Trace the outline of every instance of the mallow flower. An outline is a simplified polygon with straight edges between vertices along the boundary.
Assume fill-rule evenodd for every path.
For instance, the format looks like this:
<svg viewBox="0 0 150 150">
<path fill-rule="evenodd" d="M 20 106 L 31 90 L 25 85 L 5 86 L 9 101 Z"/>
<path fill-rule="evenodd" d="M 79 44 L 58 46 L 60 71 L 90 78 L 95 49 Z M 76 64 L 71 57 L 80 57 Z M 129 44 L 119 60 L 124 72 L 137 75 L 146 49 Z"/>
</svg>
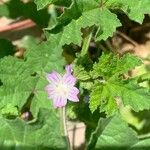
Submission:
<svg viewBox="0 0 150 150">
<path fill-rule="evenodd" d="M 67 100 L 69 100 L 73 102 L 78 102 L 79 100 L 77 94 L 78 96 L 79 91 L 75 86 L 76 82 L 76 78 L 72 75 L 72 69 L 71 65 L 67 65 L 65 68 L 66 72 L 62 77 L 58 72 L 54 71 L 48 74 L 47 75 L 46 77 L 49 82 L 45 89 L 46 90 L 48 94 L 48 98 L 52 100 L 53 100 L 53 106 L 56 108 L 63 107 L 67 104 Z"/>
</svg>

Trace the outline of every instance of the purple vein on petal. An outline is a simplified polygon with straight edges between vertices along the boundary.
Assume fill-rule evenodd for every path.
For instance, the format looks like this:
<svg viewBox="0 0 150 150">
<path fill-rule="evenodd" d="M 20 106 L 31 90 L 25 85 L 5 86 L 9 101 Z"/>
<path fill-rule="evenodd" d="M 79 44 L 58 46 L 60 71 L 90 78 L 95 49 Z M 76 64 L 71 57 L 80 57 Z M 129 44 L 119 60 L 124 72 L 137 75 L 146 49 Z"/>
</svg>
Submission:
<svg viewBox="0 0 150 150">
<path fill-rule="evenodd" d="M 64 82 L 67 84 L 74 86 L 76 82 L 76 78 L 70 74 L 65 74 L 63 77 Z"/>
<path fill-rule="evenodd" d="M 66 70 L 66 74 L 71 74 L 72 72 L 72 65 L 66 65 L 65 70 Z"/>
<path fill-rule="evenodd" d="M 53 103 L 55 108 L 60 107 L 62 107 L 66 105 L 67 101 L 67 99 L 59 96 L 57 97 L 53 100 Z"/>
<path fill-rule="evenodd" d="M 55 71 L 51 72 L 53 73 L 47 74 L 47 76 L 46 76 L 48 81 L 53 83 L 56 84 L 62 79 L 61 75 Z"/>
<path fill-rule="evenodd" d="M 71 87 L 69 93 L 76 95 L 79 93 L 79 89 L 78 89 L 75 87 Z"/>
<path fill-rule="evenodd" d="M 79 101 L 79 98 L 77 97 L 78 96 L 72 93 L 69 93 L 68 98 L 70 101 L 77 102 Z"/>
</svg>

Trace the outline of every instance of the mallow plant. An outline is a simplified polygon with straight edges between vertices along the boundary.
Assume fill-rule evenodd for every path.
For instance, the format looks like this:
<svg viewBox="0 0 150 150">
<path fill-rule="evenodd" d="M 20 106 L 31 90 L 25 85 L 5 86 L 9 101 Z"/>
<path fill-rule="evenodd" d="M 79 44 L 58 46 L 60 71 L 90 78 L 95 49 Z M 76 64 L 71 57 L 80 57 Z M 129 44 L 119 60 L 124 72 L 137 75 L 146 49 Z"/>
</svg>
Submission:
<svg viewBox="0 0 150 150">
<path fill-rule="evenodd" d="M 113 36 L 117 29 L 122 26 L 119 15 L 125 15 L 131 20 L 137 23 L 142 24 L 145 14 L 150 14 L 150 0 L 54 0 L 39 0 L 29 1 L 25 3 L 19 0 L 10 0 L 5 3 L 0 5 L 0 14 L 10 18 L 16 18 L 22 16 L 25 18 L 29 18 L 35 22 L 43 31 L 45 36 L 43 41 L 40 42 L 31 37 L 24 39 L 24 44 L 25 52 L 22 59 L 17 58 L 11 55 L 0 57 L 0 149 L 37 149 L 42 150 L 60 149 L 69 150 L 73 149 L 69 141 L 67 130 L 67 120 L 78 122 L 83 122 L 85 125 L 85 138 L 84 149 L 91 150 L 97 149 L 104 150 L 146 150 L 150 149 L 150 138 L 148 129 L 146 133 L 141 133 L 138 128 L 137 121 L 140 125 L 140 119 L 135 115 L 141 112 L 150 110 L 150 97 L 149 86 L 145 86 L 141 83 L 149 83 L 150 78 L 149 73 L 132 76 L 129 72 L 143 64 L 143 60 L 139 57 L 130 53 L 120 53 L 116 50 L 108 49 L 104 51 L 100 49 L 99 43 Z M 0 41 L 0 47 L 3 47 L 4 41 Z M 10 50 L 14 49 L 14 46 L 9 46 Z M 94 49 L 90 46 L 94 44 Z"/>
</svg>

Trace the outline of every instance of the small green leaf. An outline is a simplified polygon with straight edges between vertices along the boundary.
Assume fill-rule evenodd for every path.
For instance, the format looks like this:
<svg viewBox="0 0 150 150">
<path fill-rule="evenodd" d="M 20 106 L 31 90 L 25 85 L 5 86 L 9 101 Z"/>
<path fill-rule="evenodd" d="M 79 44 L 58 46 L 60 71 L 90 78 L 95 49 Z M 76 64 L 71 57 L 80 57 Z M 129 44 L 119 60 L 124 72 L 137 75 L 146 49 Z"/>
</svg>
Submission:
<svg viewBox="0 0 150 150">
<path fill-rule="evenodd" d="M 2 115 L 7 117 L 12 116 L 18 116 L 19 114 L 17 107 L 13 106 L 10 104 L 9 104 L 5 106 L 1 109 L 1 113 Z"/>
<path fill-rule="evenodd" d="M 106 101 L 107 94 L 107 90 L 105 90 L 104 86 L 99 84 L 95 84 L 93 87 L 92 91 L 90 95 L 90 105 L 89 106 L 91 111 L 94 112 L 97 108 L 98 106 L 102 104 L 102 101 Z"/>
<path fill-rule="evenodd" d="M 149 72 L 144 74 L 143 74 L 139 76 L 138 81 L 138 82 L 149 81 L 150 79 L 150 73 Z"/>
<path fill-rule="evenodd" d="M 91 78 L 88 72 L 86 70 L 85 72 L 84 66 L 83 68 L 80 64 L 79 66 L 76 66 L 73 68 L 74 72 L 74 76 L 79 80 L 86 81 L 84 80 L 89 80 Z"/>
<path fill-rule="evenodd" d="M 93 82 L 92 81 L 88 81 L 82 82 L 81 80 L 80 85 L 80 87 L 85 88 L 83 89 L 91 90 L 93 86 Z"/>
</svg>

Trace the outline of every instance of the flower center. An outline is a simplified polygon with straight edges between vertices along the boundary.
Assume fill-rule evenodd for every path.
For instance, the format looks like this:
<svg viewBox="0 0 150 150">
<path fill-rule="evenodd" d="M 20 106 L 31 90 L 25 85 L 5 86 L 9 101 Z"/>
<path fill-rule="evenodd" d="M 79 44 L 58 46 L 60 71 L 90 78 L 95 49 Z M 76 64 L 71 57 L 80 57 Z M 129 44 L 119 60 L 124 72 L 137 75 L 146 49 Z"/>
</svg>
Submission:
<svg viewBox="0 0 150 150">
<path fill-rule="evenodd" d="M 68 97 L 69 89 L 67 85 L 63 83 L 59 83 L 55 88 L 56 92 L 63 97 Z"/>
</svg>

